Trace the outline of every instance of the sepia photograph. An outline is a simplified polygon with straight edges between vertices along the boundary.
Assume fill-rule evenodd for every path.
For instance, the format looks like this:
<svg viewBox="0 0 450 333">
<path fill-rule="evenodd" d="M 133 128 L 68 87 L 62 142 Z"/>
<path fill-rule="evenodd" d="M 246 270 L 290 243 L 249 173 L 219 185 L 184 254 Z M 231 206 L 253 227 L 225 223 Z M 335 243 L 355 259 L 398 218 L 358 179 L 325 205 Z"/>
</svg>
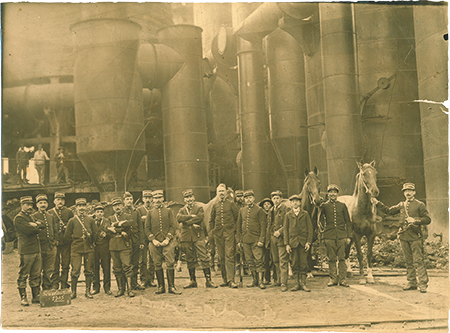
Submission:
<svg viewBox="0 0 450 333">
<path fill-rule="evenodd" d="M 218 331 L 387 332 L 449 332 L 449 278 L 448 3 L 427 1 L 296 2 L 96 2 L 66 3 L 8 2 L 1 5 L 1 110 L 2 188 L 1 329 L 9 330 Z"/>
</svg>

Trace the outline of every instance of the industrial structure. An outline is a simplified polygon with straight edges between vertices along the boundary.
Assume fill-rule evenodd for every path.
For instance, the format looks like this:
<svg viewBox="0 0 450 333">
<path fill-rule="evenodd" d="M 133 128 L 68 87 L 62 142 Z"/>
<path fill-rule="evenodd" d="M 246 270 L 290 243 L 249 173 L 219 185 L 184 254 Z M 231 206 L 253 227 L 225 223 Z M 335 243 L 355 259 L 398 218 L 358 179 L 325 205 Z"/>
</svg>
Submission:
<svg viewBox="0 0 450 333">
<path fill-rule="evenodd" d="M 433 221 L 429 231 L 448 237 L 448 117 L 442 104 L 448 97 L 447 39 L 447 4 L 443 4 L 297 3 L 87 3 L 69 4 L 10 3 L 2 5 L 3 41 L 2 158 L 8 161 L 10 175 L 15 172 L 15 154 L 20 143 L 30 146 L 42 144 L 51 158 L 62 144 L 72 155 L 71 176 L 76 182 L 64 190 L 68 193 L 99 193 L 99 199 L 106 200 L 126 190 L 135 191 L 157 187 L 164 188 L 167 200 L 182 202 L 181 190 L 192 187 L 198 200 L 205 202 L 211 198 L 218 183 L 223 182 L 234 188 L 254 189 L 258 200 L 268 196 L 273 189 L 281 189 L 287 196 L 301 191 L 305 168 L 318 168 L 323 188 L 330 182 L 340 185 L 342 194 L 353 193 L 358 161 L 376 161 L 381 200 L 389 205 L 402 201 L 401 186 L 402 182 L 415 182 L 418 200 L 426 201 Z M 15 187 L 4 176 L 3 189 L 5 197 L 24 191 L 47 191 L 50 195 L 55 188 Z M 57 175 L 51 161 L 48 174 L 51 185 Z"/>
</svg>

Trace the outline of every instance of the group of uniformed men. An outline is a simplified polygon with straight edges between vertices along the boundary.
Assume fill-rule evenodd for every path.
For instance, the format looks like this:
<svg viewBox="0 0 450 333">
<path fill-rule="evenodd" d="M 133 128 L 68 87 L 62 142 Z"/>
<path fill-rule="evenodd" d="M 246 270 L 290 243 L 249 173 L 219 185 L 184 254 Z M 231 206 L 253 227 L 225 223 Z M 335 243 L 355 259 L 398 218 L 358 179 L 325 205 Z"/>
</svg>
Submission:
<svg viewBox="0 0 450 333">
<path fill-rule="evenodd" d="M 211 269 L 213 262 L 207 244 L 212 242 L 211 251 L 217 247 L 222 278 L 221 287 L 237 288 L 235 277 L 236 252 L 244 256 L 252 277 L 251 287 L 257 286 L 263 290 L 270 277 L 270 258 L 274 267 L 273 286 L 281 286 L 281 291 L 287 291 L 288 265 L 291 264 L 295 285 L 291 290 L 311 291 L 306 287 L 307 253 L 313 240 L 313 228 L 309 214 L 301 208 L 301 196 L 292 194 L 289 206 L 283 203 L 282 192 L 278 190 L 271 193 L 271 199 L 267 198 L 256 204 L 253 190 L 235 191 L 236 203 L 228 198 L 225 183 L 217 186 L 217 199 L 213 202 L 209 219 L 209 226 L 211 233 L 208 238 L 202 203 L 196 202 L 192 189 L 183 191 L 185 206 L 180 209 L 176 217 L 171 209 L 164 206 L 163 190 L 143 191 L 143 205 L 134 210 L 132 195 L 127 191 L 122 198 L 114 198 L 111 203 L 115 214 L 104 219 L 104 207 L 100 205 L 95 206 L 93 217 L 86 213 L 86 198 L 76 198 L 76 214 L 66 207 L 64 193 L 57 192 L 54 196 L 54 208 L 48 210 L 48 200 L 45 194 L 36 195 L 37 212 L 33 213 L 33 200 L 31 196 L 21 197 L 21 210 L 13 221 L 18 237 L 20 264 L 18 287 L 22 305 L 28 305 L 26 290 L 27 277 L 32 291 L 32 303 L 39 303 L 40 285 L 45 290 L 71 287 L 72 299 L 77 297 L 77 285 L 83 259 L 86 282 L 85 296 L 90 299 L 100 291 L 100 265 L 103 271 L 103 287 L 106 294 L 111 295 L 110 258 L 118 287 L 117 297 L 124 295 L 135 296 L 134 290 L 152 286 L 155 273 L 158 284 L 156 294 L 165 293 L 163 262 L 165 262 L 169 293 L 180 294 L 174 284 L 175 246 L 175 236 L 180 222 L 180 249 L 185 253 L 190 280 L 184 288 L 197 288 L 195 271 L 198 263 L 203 270 L 207 288 L 217 288 L 211 279 Z M 336 201 L 339 190 L 337 185 L 328 185 L 328 200 L 318 203 L 324 217 L 323 236 L 329 262 L 330 286 L 339 285 L 347 287 L 344 257 L 346 244 L 350 242 L 352 227 L 346 204 Z M 405 191 L 408 200 L 421 208 L 408 213 L 417 224 L 428 224 L 427 213 L 423 204 L 414 199 L 415 192 Z M 415 242 L 409 246 L 411 255 L 407 254 L 408 276 L 408 290 L 417 288 L 416 276 L 411 267 L 412 256 L 418 256 Z M 419 269 L 420 289 L 426 291 L 427 276 L 422 265 Z M 72 267 L 70 286 L 68 280 L 70 263 Z M 138 270 L 144 286 L 137 282 Z M 407 191 L 413 189 L 413 184 L 405 186 Z"/>
</svg>

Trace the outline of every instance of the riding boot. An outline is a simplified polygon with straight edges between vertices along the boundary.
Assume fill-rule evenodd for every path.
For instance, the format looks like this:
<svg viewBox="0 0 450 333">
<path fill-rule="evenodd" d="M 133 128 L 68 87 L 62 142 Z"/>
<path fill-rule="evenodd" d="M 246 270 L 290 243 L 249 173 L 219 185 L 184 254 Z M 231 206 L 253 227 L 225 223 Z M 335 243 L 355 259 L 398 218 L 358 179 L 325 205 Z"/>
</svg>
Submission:
<svg viewBox="0 0 450 333">
<path fill-rule="evenodd" d="M 174 269 L 171 269 L 166 271 L 167 275 L 168 285 L 168 292 L 172 294 L 180 295 L 182 293 L 176 289 L 174 282 L 175 277 L 174 276 Z"/>
<path fill-rule="evenodd" d="M 21 305 L 24 306 L 29 306 L 28 300 L 27 299 L 26 288 L 18 288 L 21 299 Z"/>
<path fill-rule="evenodd" d="M 195 268 L 190 268 L 189 271 L 190 280 L 189 284 L 188 284 L 183 287 L 184 289 L 193 288 L 197 288 L 197 285 L 195 272 Z"/>
<path fill-rule="evenodd" d="M 40 302 L 40 297 L 39 299 L 40 293 L 40 288 L 39 286 L 37 287 L 32 287 L 32 303 L 35 304 L 39 304 Z"/>
<path fill-rule="evenodd" d="M 131 286 L 132 284 L 132 277 L 127 277 L 126 280 L 128 288 L 128 296 L 130 297 L 134 297 L 135 295 L 133 291 Z"/>
<path fill-rule="evenodd" d="M 155 277 L 155 273 L 154 271 L 149 273 L 149 279 L 145 284 L 145 286 L 150 287 L 156 287 L 158 286 L 154 283 Z"/>
<path fill-rule="evenodd" d="M 217 288 L 217 287 L 212 281 L 211 276 L 211 272 L 210 268 L 207 268 L 203 269 L 203 270 L 206 281 L 206 288 Z"/>
<path fill-rule="evenodd" d="M 258 286 L 258 276 L 256 271 L 252 271 L 251 273 L 252 277 L 252 282 L 249 286 L 248 284 L 247 287 L 253 287 Z"/>
<path fill-rule="evenodd" d="M 158 287 L 157 292 L 156 290 L 155 294 L 161 294 L 165 293 L 165 288 L 164 273 L 162 269 L 155 271 L 157 279 Z"/>
<path fill-rule="evenodd" d="M 301 290 L 300 281 L 299 273 L 293 273 L 293 278 L 295 279 L 296 283 L 294 287 L 289 290 L 291 291 L 296 291 Z"/>
<path fill-rule="evenodd" d="M 90 292 L 91 291 L 92 277 L 90 276 L 85 276 L 86 283 L 85 296 L 85 297 L 89 299 L 93 299 L 93 297 Z"/>
<path fill-rule="evenodd" d="M 329 261 L 329 272 L 330 280 L 327 285 L 328 286 L 334 286 L 338 284 L 337 272 L 336 263 L 335 261 Z"/>
<path fill-rule="evenodd" d="M 116 294 L 115 293 L 115 297 L 120 297 L 124 295 L 125 291 L 125 286 L 123 278 L 124 278 L 121 274 L 117 274 L 119 275 L 116 275 L 116 280 L 118 288 L 118 290 Z"/>
<path fill-rule="evenodd" d="M 78 277 L 72 277 L 71 284 L 71 299 L 75 299 L 77 296 L 77 287 Z"/>
<path fill-rule="evenodd" d="M 259 281 L 258 285 L 260 289 L 266 289 L 264 282 L 264 274 L 266 273 L 262 272 L 257 273 L 259 274 Z"/>
<path fill-rule="evenodd" d="M 306 287 L 306 274 L 301 274 L 301 278 L 300 285 L 301 289 L 306 292 L 310 292 L 311 291 L 310 289 Z"/>
</svg>

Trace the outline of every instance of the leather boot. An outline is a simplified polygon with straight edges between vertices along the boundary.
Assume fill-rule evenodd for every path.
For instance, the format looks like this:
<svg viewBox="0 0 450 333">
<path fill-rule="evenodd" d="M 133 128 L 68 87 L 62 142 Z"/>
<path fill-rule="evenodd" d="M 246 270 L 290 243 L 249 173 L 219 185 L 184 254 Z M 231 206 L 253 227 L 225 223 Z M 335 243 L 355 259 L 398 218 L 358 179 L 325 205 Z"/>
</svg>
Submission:
<svg viewBox="0 0 450 333">
<path fill-rule="evenodd" d="M 145 286 L 150 287 L 157 287 L 157 286 L 154 282 L 155 276 L 155 272 L 150 272 L 149 275 L 150 275 L 150 279 L 145 283 Z"/>
<path fill-rule="evenodd" d="M 206 282 L 206 288 L 216 288 L 219 286 L 217 286 L 212 282 L 211 277 L 211 272 L 210 268 L 204 268 L 203 271 L 205 276 Z"/>
<path fill-rule="evenodd" d="M 90 276 L 85 276 L 86 283 L 85 296 L 85 297 L 89 299 L 93 299 L 93 297 L 90 292 L 91 291 L 92 277 Z"/>
<path fill-rule="evenodd" d="M 115 297 L 120 297 L 124 295 L 125 291 L 125 284 L 122 275 L 116 275 L 116 281 L 118 286 L 118 290 L 116 294 L 115 293 Z"/>
<path fill-rule="evenodd" d="M 256 272 L 254 271 L 251 272 L 252 278 L 252 282 L 249 286 L 248 284 L 247 287 L 253 287 L 258 286 L 258 276 Z"/>
<path fill-rule="evenodd" d="M 26 288 L 18 288 L 21 299 L 21 305 L 24 306 L 29 306 L 28 300 L 27 299 Z"/>
<path fill-rule="evenodd" d="M 337 272 L 336 263 L 335 261 L 329 261 L 329 270 L 330 282 L 326 285 L 329 286 L 334 286 L 338 284 Z"/>
<path fill-rule="evenodd" d="M 75 299 L 77 296 L 77 286 L 78 278 L 76 277 L 72 277 L 71 284 L 71 299 Z"/>
<path fill-rule="evenodd" d="M 34 304 L 39 304 L 40 302 L 40 287 L 32 287 L 32 301 L 30 301 Z"/>
<path fill-rule="evenodd" d="M 155 271 L 157 279 L 158 284 L 158 288 L 155 294 L 161 294 L 165 293 L 165 289 L 164 274 L 163 270 L 161 269 L 162 270 L 157 270 Z"/>
<path fill-rule="evenodd" d="M 259 274 L 259 281 L 258 285 L 260 289 L 266 289 L 264 282 L 264 274 L 266 273 L 262 272 L 257 273 Z"/>
<path fill-rule="evenodd" d="M 300 285 L 301 289 L 306 292 L 310 292 L 311 291 L 310 289 L 306 287 L 306 274 L 301 274 L 301 278 Z"/>
<path fill-rule="evenodd" d="M 294 273 L 293 276 L 296 282 L 296 284 L 292 289 L 291 287 L 290 291 L 296 291 L 301 290 L 300 282 L 299 273 Z"/>
<path fill-rule="evenodd" d="M 168 292 L 172 294 L 180 295 L 182 293 L 176 289 L 174 282 L 174 269 L 166 270 L 168 282 Z"/>
<path fill-rule="evenodd" d="M 130 297 L 134 297 L 135 295 L 131 287 L 132 281 L 132 277 L 128 277 L 126 278 L 128 289 L 128 296 Z"/>
<path fill-rule="evenodd" d="M 190 280 L 189 284 L 188 284 L 183 287 L 184 289 L 193 288 L 197 288 L 197 285 L 195 273 L 195 267 L 194 269 L 190 268 L 189 271 Z"/>
</svg>

